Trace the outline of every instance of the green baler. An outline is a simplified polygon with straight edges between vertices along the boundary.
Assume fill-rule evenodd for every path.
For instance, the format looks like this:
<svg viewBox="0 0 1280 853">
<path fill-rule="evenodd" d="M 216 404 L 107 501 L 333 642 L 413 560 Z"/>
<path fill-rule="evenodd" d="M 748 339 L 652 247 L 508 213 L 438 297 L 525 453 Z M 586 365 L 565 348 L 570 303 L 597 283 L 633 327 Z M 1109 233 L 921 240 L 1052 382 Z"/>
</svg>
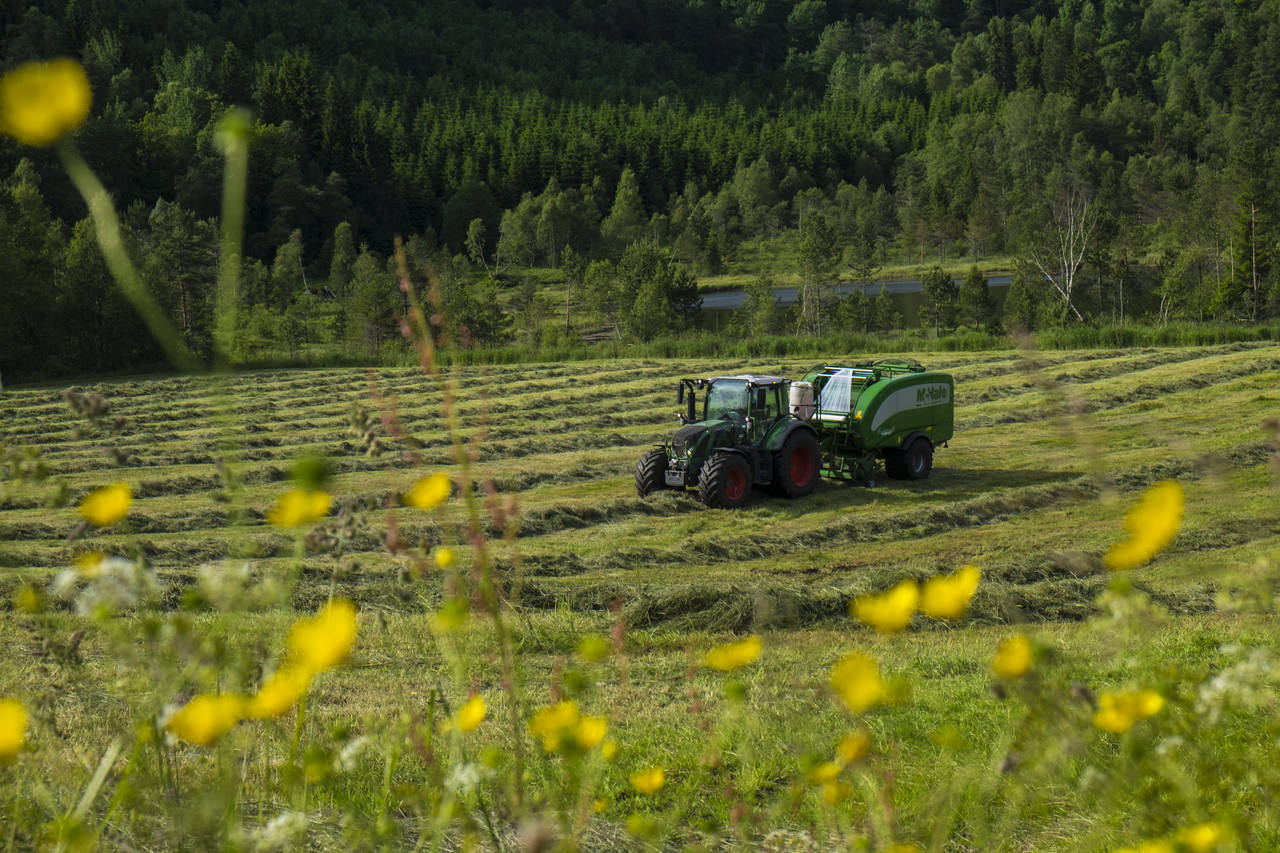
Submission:
<svg viewBox="0 0 1280 853">
<path fill-rule="evenodd" d="M 934 449 L 952 439 L 954 426 L 954 381 L 949 374 L 927 370 L 917 362 L 903 359 L 884 359 L 851 367 L 826 365 L 813 369 L 790 388 L 792 413 L 813 425 L 818 434 L 823 476 L 873 483 L 878 460 L 883 460 L 886 474 L 895 479 L 924 479 L 930 474 Z"/>
<path fill-rule="evenodd" d="M 681 380 L 678 402 L 687 410 L 679 415 L 683 426 L 667 442 L 642 456 L 635 469 L 636 489 L 641 496 L 666 488 L 697 488 L 701 499 L 710 506 L 728 508 L 743 505 L 753 487 L 765 487 L 787 498 L 811 494 L 821 475 L 873 484 L 880 459 L 889 477 L 900 479 L 923 479 L 931 473 L 933 450 L 953 437 L 954 383 L 949 374 L 928 371 L 913 360 L 885 359 L 851 367 L 824 365 L 811 371 L 799 382 L 757 374 Z"/>
</svg>

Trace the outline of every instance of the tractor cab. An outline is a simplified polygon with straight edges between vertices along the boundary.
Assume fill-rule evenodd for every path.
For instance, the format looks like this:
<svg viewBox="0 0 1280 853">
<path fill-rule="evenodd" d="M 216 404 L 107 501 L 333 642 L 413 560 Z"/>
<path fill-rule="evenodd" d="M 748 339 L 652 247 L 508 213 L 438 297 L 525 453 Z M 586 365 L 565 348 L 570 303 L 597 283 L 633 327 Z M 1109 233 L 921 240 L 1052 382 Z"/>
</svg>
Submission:
<svg viewBox="0 0 1280 853">
<path fill-rule="evenodd" d="M 696 487 L 701 498 L 711 506 L 730 507 L 743 504 L 753 486 L 766 486 L 790 497 L 811 492 L 818 478 L 817 444 L 813 427 L 791 414 L 788 408 L 789 379 L 771 375 L 742 374 L 730 376 L 680 379 L 677 397 L 681 426 L 663 446 L 647 453 L 637 465 L 637 490 L 642 496 L 658 489 Z"/>
<path fill-rule="evenodd" d="M 679 416 L 683 426 L 698 425 L 730 430 L 740 439 L 751 440 L 787 416 L 786 398 L 789 381 L 780 377 L 750 374 L 702 379 L 681 379 L 678 393 L 678 403 L 685 409 Z"/>
</svg>

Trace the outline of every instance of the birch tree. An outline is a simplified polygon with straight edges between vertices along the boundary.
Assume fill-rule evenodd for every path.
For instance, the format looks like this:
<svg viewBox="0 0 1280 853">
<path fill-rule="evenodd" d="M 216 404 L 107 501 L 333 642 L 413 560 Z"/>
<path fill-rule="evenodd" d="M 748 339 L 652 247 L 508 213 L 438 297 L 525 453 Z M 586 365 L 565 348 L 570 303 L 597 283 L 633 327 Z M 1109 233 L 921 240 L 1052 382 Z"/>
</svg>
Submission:
<svg viewBox="0 0 1280 853">
<path fill-rule="evenodd" d="M 1045 223 L 1040 239 L 1033 242 L 1030 258 L 1044 279 L 1063 300 L 1064 310 L 1070 310 L 1078 320 L 1083 321 L 1083 316 L 1074 302 L 1078 274 L 1095 233 L 1098 221 L 1097 209 L 1091 194 L 1078 186 L 1071 186 L 1059 192 L 1047 205 Z"/>
</svg>

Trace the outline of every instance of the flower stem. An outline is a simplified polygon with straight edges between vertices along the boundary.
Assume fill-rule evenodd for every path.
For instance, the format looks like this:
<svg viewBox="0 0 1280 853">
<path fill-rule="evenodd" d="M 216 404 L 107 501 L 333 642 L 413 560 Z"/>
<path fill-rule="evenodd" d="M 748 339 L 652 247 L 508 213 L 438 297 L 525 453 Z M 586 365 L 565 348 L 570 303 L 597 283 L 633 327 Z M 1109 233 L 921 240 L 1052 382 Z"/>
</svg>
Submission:
<svg viewBox="0 0 1280 853">
<path fill-rule="evenodd" d="M 160 344 L 171 363 L 182 370 L 198 370 L 201 366 L 198 360 L 184 344 L 180 334 L 150 293 L 129 257 L 125 247 L 119 221 L 109 194 L 88 165 L 69 141 L 64 141 L 58 149 L 69 176 L 86 203 L 93 221 L 97 238 L 109 270 L 126 297 L 139 313 L 153 336 Z"/>
</svg>

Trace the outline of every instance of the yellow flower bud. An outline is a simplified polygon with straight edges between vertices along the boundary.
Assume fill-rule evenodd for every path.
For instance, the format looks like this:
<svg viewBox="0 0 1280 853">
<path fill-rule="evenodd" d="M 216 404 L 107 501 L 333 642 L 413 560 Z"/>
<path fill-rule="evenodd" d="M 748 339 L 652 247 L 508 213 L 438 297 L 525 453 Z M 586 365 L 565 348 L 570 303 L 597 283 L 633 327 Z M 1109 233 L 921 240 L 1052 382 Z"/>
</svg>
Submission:
<svg viewBox="0 0 1280 853">
<path fill-rule="evenodd" d="M 883 633 L 896 633 L 909 625 L 919 599 L 919 587 L 914 580 L 904 580 L 891 589 L 879 595 L 863 596 L 854 600 L 851 607 L 853 615 L 861 621 Z"/>
<path fill-rule="evenodd" d="M 126 483 L 117 483 L 94 490 L 81 501 L 80 514 L 92 524 L 99 527 L 105 527 L 115 524 L 125 517 L 132 501 L 132 490 Z"/>
<path fill-rule="evenodd" d="M 447 474 L 437 473 L 418 480 L 411 490 L 404 495 L 404 501 L 407 505 L 426 510 L 438 506 L 450 497 L 452 490 L 452 482 Z"/>
<path fill-rule="evenodd" d="M 18 754 L 26 740 L 26 732 L 28 721 L 28 715 L 22 703 L 15 699 L 0 699 L 0 764 L 9 762 Z"/>
<path fill-rule="evenodd" d="M 71 59 L 60 58 L 45 62 L 29 62 L 4 75 L 0 80 L 0 131 L 27 145 L 47 147 L 81 125 L 89 113 L 92 97 L 88 78 L 80 64 Z"/>
</svg>

